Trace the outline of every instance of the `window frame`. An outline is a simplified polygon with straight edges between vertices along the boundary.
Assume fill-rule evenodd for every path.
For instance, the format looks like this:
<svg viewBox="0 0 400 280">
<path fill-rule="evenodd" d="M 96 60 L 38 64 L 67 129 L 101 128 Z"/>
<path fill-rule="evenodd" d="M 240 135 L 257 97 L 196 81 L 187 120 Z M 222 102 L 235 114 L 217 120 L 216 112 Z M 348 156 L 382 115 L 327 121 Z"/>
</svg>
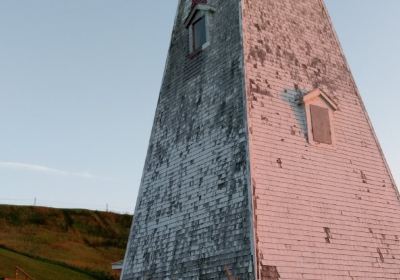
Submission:
<svg viewBox="0 0 400 280">
<path fill-rule="evenodd" d="M 334 118 L 334 113 L 337 109 L 337 106 L 335 102 L 319 89 L 317 89 L 310 92 L 303 96 L 302 102 L 304 105 L 306 114 L 307 132 L 308 143 L 312 145 L 329 148 L 336 148 L 336 138 Z M 329 124 L 330 128 L 331 144 L 316 141 L 314 138 L 313 127 L 313 123 L 311 111 L 311 106 L 317 106 L 328 110 Z"/>
<path fill-rule="evenodd" d="M 189 57 L 198 53 L 204 50 L 211 45 L 210 25 L 210 21 L 211 15 L 215 13 L 216 9 L 211 6 L 207 4 L 196 4 L 191 10 L 188 15 L 184 21 L 184 25 L 188 30 L 189 36 L 188 40 L 189 48 Z M 194 24 L 199 21 L 203 16 L 205 20 L 205 41 L 200 48 L 195 49 L 194 34 L 193 29 L 194 31 Z"/>
<path fill-rule="evenodd" d="M 195 16 L 191 22 L 189 26 L 189 53 L 191 54 L 195 53 L 200 52 L 205 49 L 210 45 L 209 22 L 209 18 L 207 14 L 202 11 L 198 11 Z M 195 46 L 195 31 L 194 33 L 195 24 L 201 20 L 203 18 L 204 18 L 205 30 L 205 42 L 200 46 L 196 49 Z"/>
<path fill-rule="evenodd" d="M 204 45 L 208 43 L 208 37 L 207 30 L 208 30 L 207 26 L 207 22 L 206 15 L 202 15 L 192 22 L 191 26 L 190 26 L 192 34 L 191 46 L 191 52 L 196 52 L 203 49 Z M 205 41 L 200 45 L 196 47 L 196 24 L 200 22 L 202 20 L 204 20 L 204 29 Z"/>
</svg>

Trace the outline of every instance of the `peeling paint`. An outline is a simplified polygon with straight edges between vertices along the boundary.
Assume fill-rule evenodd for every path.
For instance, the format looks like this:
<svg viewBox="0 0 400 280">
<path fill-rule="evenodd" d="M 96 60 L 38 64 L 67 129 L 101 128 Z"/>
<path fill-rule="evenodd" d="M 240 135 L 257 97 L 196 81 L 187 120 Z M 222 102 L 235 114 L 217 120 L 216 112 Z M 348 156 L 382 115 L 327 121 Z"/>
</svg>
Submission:
<svg viewBox="0 0 400 280">
<path fill-rule="evenodd" d="M 262 265 L 261 280 L 279 280 L 281 276 L 279 274 L 278 270 L 276 266 L 272 266 Z"/>
</svg>

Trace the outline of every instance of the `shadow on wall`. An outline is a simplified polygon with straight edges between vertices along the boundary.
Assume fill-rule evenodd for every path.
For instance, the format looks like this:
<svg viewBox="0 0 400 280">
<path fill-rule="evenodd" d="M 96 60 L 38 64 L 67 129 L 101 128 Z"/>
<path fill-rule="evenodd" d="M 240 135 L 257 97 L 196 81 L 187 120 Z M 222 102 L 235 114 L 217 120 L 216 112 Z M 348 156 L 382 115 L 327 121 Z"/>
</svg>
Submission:
<svg viewBox="0 0 400 280">
<path fill-rule="evenodd" d="M 300 89 L 286 89 L 285 91 L 280 94 L 281 100 L 282 100 L 289 105 L 292 110 L 294 116 L 296 120 L 296 124 L 294 124 L 291 128 L 291 134 L 294 135 L 299 135 L 303 137 L 307 137 L 306 113 L 303 105 L 299 105 L 299 101 L 300 99 L 304 94 L 304 92 L 299 90 Z"/>
</svg>

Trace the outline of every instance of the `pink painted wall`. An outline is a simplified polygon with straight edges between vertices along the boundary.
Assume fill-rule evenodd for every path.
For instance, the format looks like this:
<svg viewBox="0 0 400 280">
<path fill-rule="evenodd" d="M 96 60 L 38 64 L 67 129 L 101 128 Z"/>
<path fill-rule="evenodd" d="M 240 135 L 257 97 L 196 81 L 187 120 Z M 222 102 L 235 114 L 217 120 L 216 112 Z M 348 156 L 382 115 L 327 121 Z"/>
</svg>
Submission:
<svg viewBox="0 0 400 280">
<path fill-rule="evenodd" d="M 325 9 L 320 0 L 243 0 L 243 23 L 250 158 L 253 195 L 255 233 L 259 275 L 258 279 L 347 279 L 352 280 L 385 279 L 400 279 L 400 204 L 397 191 L 380 149 Z M 318 87 L 338 104 L 338 110 L 334 112 L 335 146 L 308 144 L 305 108 L 296 104 L 295 96 L 310 91 Z M 376 92 L 383 96 L 385 92 Z"/>
</svg>

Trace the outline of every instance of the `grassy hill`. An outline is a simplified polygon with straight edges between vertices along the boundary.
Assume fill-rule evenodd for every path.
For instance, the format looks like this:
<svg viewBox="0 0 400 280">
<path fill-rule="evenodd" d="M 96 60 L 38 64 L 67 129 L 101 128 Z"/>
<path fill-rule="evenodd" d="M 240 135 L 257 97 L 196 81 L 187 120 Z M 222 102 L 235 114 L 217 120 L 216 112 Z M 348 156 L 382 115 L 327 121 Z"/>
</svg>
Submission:
<svg viewBox="0 0 400 280">
<path fill-rule="evenodd" d="M 85 273 L 79 272 L 61 265 L 54 264 L 48 263 L 45 261 L 39 260 L 32 258 L 10 251 L 6 249 L 0 248 L 0 275 L 8 276 L 12 277 L 15 273 L 15 267 L 18 266 L 25 268 L 23 269 L 30 272 L 28 274 L 36 279 L 45 280 L 55 280 L 53 279 L 62 280 L 94 280 L 97 279 Z"/>
<path fill-rule="evenodd" d="M 0 205 L 0 257 L 0 276 L 10 276 L 9 272 L 14 270 L 16 262 L 30 274 L 34 276 L 43 273 L 40 277 L 36 276 L 37 279 L 44 279 L 43 274 L 50 275 L 50 271 L 54 271 L 60 275 L 53 279 L 75 279 L 79 280 L 94 279 L 111 279 L 111 263 L 122 259 L 128 237 L 132 216 L 98 211 L 57 209 L 52 208 Z"/>
</svg>

